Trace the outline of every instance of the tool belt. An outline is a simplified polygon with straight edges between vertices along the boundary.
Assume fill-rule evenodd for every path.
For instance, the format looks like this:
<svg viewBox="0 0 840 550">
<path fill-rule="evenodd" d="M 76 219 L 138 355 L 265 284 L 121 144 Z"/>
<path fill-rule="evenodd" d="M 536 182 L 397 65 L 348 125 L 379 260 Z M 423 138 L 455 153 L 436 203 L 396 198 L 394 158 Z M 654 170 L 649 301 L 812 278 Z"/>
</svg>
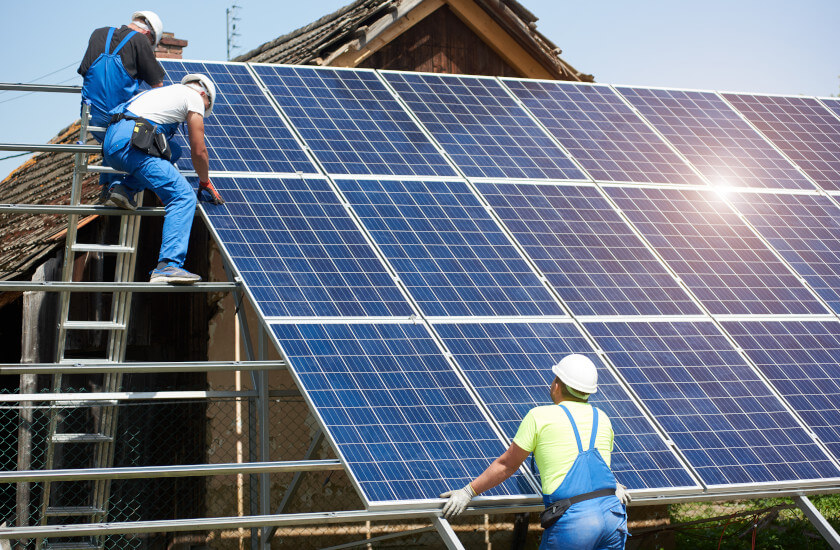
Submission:
<svg viewBox="0 0 840 550">
<path fill-rule="evenodd" d="M 568 499 L 559 500 L 547 506 L 545 510 L 540 515 L 540 520 L 541 526 L 545 529 L 550 527 L 559 520 L 568 509 L 576 503 L 592 499 L 615 495 L 615 489 L 604 489 L 575 496 Z"/>
<path fill-rule="evenodd" d="M 171 160 L 172 152 L 166 136 L 162 133 L 158 131 L 156 125 L 150 121 L 142 117 L 138 117 L 128 116 L 123 113 L 112 115 L 110 124 L 114 124 L 122 120 L 136 121 L 131 138 L 131 145 L 144 153 L 167 160 Z"/>
</svg>

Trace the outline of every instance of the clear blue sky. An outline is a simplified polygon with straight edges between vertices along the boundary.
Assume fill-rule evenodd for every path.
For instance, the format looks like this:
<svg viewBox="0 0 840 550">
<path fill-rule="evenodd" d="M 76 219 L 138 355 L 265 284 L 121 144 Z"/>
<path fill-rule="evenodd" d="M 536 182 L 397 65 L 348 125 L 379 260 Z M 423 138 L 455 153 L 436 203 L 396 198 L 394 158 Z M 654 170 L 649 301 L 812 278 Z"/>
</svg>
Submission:
<svg viewBox="0 0 840 550">
<path fill-rule="evenodd" d="M 580 70 L 594 75 L 600 83 L 827 96 L 840 92 L 840 42 L 836 39 L 840 23 L 840 0 L 635 0 L 519 0 L 539 18 L 538 29 L 563 49 L 563 58 Z M 0 58 L 0 82 L 28 82 L 57 70 L 38 83 L 82 84 L 75 72 L 92 29 L 103 26 L 124 24 L 135 9 L 150 9 L 161 15 L 166 30 L 190 42 L 184 58 L 225 60 L 225 9 L 235 3 L 231 0 L 126 2 L 122 0 L 66 2 L 55 0 L 5 1 L 0 9 L 4 22 L 0 40 L 4 54 Z M 34 94 L 18 98 L 19 93 L 1 92 L 0 101 L 0 142 L 44 143 L 77 117 L 79 95 Z M 347 4 L 349 0 L 239 0 L 239 54 L 310 22 Z M 0 180 L 26 159 L 18 158 L 0 162 Z M 0 152 L 0 159 L 12 153 Z"/>
</svg>

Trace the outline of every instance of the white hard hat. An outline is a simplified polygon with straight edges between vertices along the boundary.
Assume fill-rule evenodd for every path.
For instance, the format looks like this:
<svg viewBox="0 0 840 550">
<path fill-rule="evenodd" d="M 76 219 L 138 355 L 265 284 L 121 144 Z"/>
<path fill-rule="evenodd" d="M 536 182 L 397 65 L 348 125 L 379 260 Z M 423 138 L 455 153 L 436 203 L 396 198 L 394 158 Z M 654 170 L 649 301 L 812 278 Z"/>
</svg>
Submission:
<svg viewBox="0 0 840 550">
<path fill-rule="evenodd" d="M 163 25 L 159 16 L 155 13 L 151 11 L 139 11 L 132 14 L 132 21 L 138 19 L 144 19 L 151 28 L 154 40 L 154 45 L 156 48 L 162 37 L 163 31 Z"/>
<path fill-rule="evenodd" d="M 207 117 L 211 115 L 215 103 L 216 95 L 216 89 L 214 83 L 206 75 L 198 73 L 193 73 L 185 75 L 181 80 L 181 84 L 186 84 L 190 82 L 197 82 L 206 90 L 210 105 L 205 112 L 204 116 Z"/>
<path fill-rule="evenodd" d="M 573 389 L 586 394 L 594 394 L 597 390 L 597 369 L 594 363 L 586 356 L 579 354 L 569 354 L 552 367 L 552 371 L 564 384 Z"/>
</svg>

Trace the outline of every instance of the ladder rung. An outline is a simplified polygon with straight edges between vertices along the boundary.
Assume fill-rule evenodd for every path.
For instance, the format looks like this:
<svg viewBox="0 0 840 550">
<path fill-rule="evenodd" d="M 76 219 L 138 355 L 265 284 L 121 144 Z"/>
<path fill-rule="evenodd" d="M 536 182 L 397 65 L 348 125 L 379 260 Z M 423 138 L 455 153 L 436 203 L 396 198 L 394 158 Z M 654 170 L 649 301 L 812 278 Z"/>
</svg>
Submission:
<svg viewBox="0 0 840 550">
<path fill-rule="evenodd" d="M 52 441 L 55 443 L 92 443 L 109 442 L 114 441 L 112 437 L 107 435 L 101 434 L 73 433 L 57 433 L 52 435 Z"/>
<path fill-rule="evenodd" d="M 102 547 L 101 546 L 89 542 L 46 542 L 43 547 L 44 550 L 96 550 Z"/>
<path fill-rule="evenodd" d="M 82 330 L 125 330 L 127 325 L 111 321 L 66 321 L 62 324 L 65 329 Z"/>
<path fill-rule="evenodd" d="M 46 515 L 50 517 L 84 516 L 92 516 L 101 515 L 105 513 L 103 509 L 90 506 L 80 506 L 78 507 L 48 507 L 46 510 Z"/>
<path fill-rule="evenodd" d="M 77 243 L 71 246 L 72 252 L 91 252 L 114 253 L 131 253 L 135 252 L 135 247 L 119 245 L 106 245 L 82 243 Z"/>
</svg>

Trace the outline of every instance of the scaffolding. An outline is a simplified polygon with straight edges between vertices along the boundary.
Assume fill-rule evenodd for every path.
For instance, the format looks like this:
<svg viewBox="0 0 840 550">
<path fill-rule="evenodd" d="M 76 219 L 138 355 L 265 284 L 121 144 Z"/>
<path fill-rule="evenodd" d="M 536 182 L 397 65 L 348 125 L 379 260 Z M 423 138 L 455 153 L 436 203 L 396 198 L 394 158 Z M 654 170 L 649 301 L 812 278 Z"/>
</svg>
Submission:
<svg viewBox="0 0 840 550">
<path fill-rule="evenodd" d="M 400 520 L 427 521 L 425 527 L 382 535 L 334 547 L 347 548 L 425 532 L 436 532 L 448 549 L 464 548 L 451 525 L 441 517 L 439 505 L 419 503 L 388 509 L 295 513 L 285 512 L 299 487 L 302 473 L 344 471 L 341 460 L 314 458 L 326 437 L 323 426 L 318 427 L 302 460 L 271 461 L 269 451 L 269 401 L 282 393 L 269 388 L 268 372 L 287 368 L 287 360 L 266 361 L 265 325 L 252 334 L 244 310 L 237 306 L 238 329 L 246 356 L 246 361 L 168 362 L 124 362 L 131 293 L 233 293 L 240 305 L 246 292 L 232 265 L 223 265 L 229 281 L 197 283 L 191 286 L 172 286 L 133 282 L 139 220 L 145 216 L 162 217 L 164 209 L 141 206 L 135 211 L 81 204 L 81 183 L 86 172 L 113 172 L 109 167 L 88 165 L 88 155 L 102 151 L 100 147 L 86 144 L 87 131 L 105 129 L 87 127 L 87 108 L 83 108 L 79 144 L 0 144 L 0 151 L 52 152 L 75 155 L 70 200 L 68 205 L 0 204 L 0 213 L 67 215 L 68 225 L 61 281 L 26 282 L 0 281 L 0 292 L 9 291 L 59 293 L 60 299 L 59 348 L 55 363 L 0 364 L 0 375 L 13 375 L 32 380 L 39 375 L 49 375 L 54 379 L 49 392 L 39 392 L 33 383 L 19 393 L 0 396 L 0 404 L 16 403 L 22 413 L 39 406 L 48 406 L 50 422 L 46 468 L 0 472 L 0 485 L 40 483 L 44 487 L 39 525 L 1 526 L 0 539 L 20 541 L 23 549 L 34 543 L 37 548 L 104 548 L 107 536 L 234 529 L 250 529 L 250 545 L 253 550 L 267 550 L 279 527 Z M 116 431 L 118 405 L 135 402 L 169 402 L 179 400 L 209 400 L 217 397 L 249 401 L 249 462 L 113 467 L 113 447 Z M 223 476 L 251 476 L 250 501 L 259 514 L 149 521 L 107 521 L 110 486 L 115 480 Z M 216 391 L 120 391 L 122 376 L 129 373 L 178 373 L 182 372 L 205 373 L 226 372 L 249 373 L 252 390 Z M 784 487 L 773 490 L 748 491 L 736 488 L 698 495 L 642 494 L 635 504 L 664 504 L 689 501 L 790 495 L 833 548 L 840 548 L 840 537 L 804 495 L 835 491 L 835 487 Z M 115 282 L 74 281 L 71 267 L 76 252 L 114 253 L 125 259 L 117 264 Z M 71 321 L 68 317 L 69 299 L 74 293 L 106 292 L 115 295 L 110 321 Z M 67 330 L 105 330 L 109 335 L 108 355 L 103 359 L 66 358 L 63 353 Z M 121 216 L 120 242 L 116 245 L 80 244 L 75 241 L 80 216 Z M 87 507 L 51 507 L 49 495 L 52 485 L 81 481 L 93 484 L 93 502 Z M 52 457 L 57 445 L 75 443 L 94 444 L 93 467 L 55 469 Z M 59 410 L 91 406 L 99 410 L 97 430 L 87 433 L 61 433 Z M 480 503 L 467 509 L 465 515 L 520 514 L 541 511 L 541 502 L 524 500 L 516 504 Z M 102 391 L 83 393 L 64 391 L 61 376 L 72 374 L 104 375 Z M 294 474 L 277 508 L 271 509 L 269 474 Z M 79 86 L 0 84 L 0 90 L 79 93 Z M 69 521 L 70 517 L 85 518 L 86 522 Z M 199 211 L 205 224 L 209 220 Z"/>
</svg>

